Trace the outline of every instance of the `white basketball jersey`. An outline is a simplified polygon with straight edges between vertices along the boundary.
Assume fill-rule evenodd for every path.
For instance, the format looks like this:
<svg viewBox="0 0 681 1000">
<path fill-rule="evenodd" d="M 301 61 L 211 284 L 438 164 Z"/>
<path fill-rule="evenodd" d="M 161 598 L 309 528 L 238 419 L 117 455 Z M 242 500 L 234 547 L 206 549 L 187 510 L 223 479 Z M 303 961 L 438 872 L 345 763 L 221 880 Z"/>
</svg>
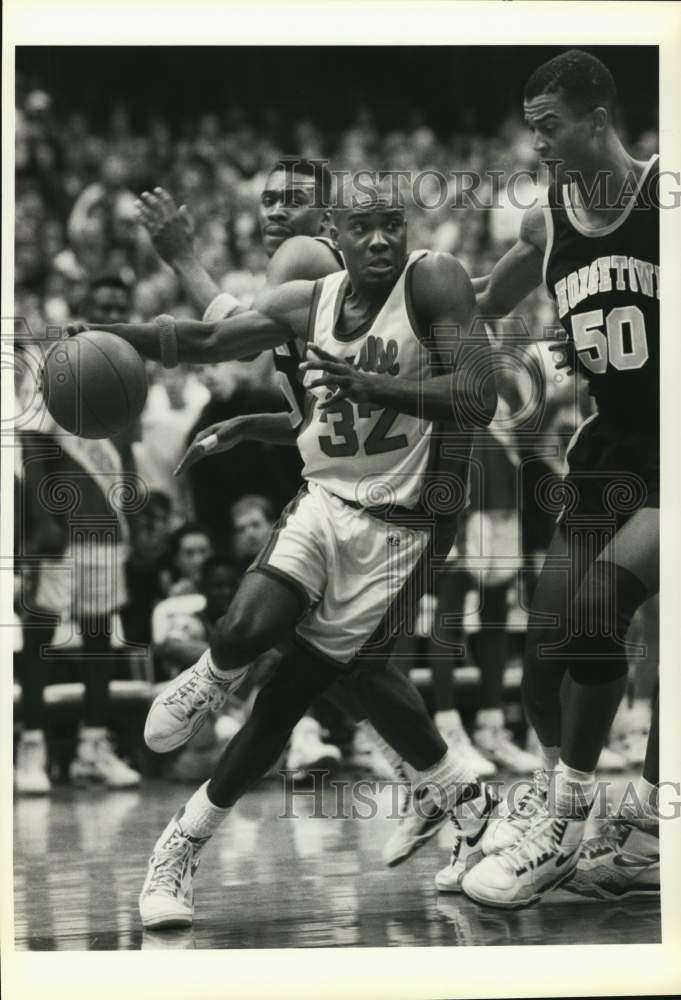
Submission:
<svg viewBox="0 0 681 1000">
<path fill-rule="evenodd" d="M 342 498 L 371 508 L 388 504 L 412 509 L 419 507 L 423 488 L 427 483 L 433 426 L 430 421 L 369 404 L 360 404 L 341 399 L 325 410 L 320 410 L 317 396 L 307 392 L 306 413 L 298 438 L 298 444 L 304 463 L 303 476 Z M 390 295 L 369 328 L 355 336 L 336 333 L 335 326 L 349 278 L 345 270 L 319 280 L 310 318 L 310 340 L 331 354 L 348 360 L 358 369 L 417 382 L 431 373 L 431 354 L 422 343 L 411 321 L 407 300 L 407 281 L 410 270 L 428 251 L 422 250 L 412 252 Z M 320 373 L 314 370 L 306 374 L 306 384 L 317 379 Z"/>
</svg>

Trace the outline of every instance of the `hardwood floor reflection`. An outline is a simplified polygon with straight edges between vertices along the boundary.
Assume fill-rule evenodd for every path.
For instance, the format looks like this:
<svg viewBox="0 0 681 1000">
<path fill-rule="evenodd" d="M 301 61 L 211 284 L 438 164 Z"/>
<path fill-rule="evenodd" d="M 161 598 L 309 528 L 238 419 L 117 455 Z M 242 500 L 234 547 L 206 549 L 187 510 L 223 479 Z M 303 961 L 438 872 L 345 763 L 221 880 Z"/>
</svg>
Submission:
<svg viewBox="0 0 681 1000">
<path fill-rule="evenodd" d="M 452 833 L 446 829 L 400 868 L 386 869 L 381 858 L 381 846 L 394 828 L 391 789 L 382 789 L 375 800 L 379 814 L 370 819 L 353 818 L 347 802 L 340 808 L 342 789 L 328 787 L 323 797 L 302 796 L 286 801 L 282 785 L 273 779 L 242 799 L 206 850 L 196 881 L 196 920 L 191 931 L 142 933 L 136 905 L 153 842 L 175 809 L 189 796 L 190 787 L 150 781 L 140 791 L 96 794 L 59 787 L 49 799 L 22 799 L 15 802 L 15 931 L 17 948 L 24 950 L 97 950 L 142 949 L 436 946 L 656 942 L 660 940 L 659 899 L 617 905 L 581 901 L 561 889 L 531 909 L 509 912 L 485 909 L 458 895 L 439 895 L 433 885 L 433 875 L 447 860 Z"/>
</svg>

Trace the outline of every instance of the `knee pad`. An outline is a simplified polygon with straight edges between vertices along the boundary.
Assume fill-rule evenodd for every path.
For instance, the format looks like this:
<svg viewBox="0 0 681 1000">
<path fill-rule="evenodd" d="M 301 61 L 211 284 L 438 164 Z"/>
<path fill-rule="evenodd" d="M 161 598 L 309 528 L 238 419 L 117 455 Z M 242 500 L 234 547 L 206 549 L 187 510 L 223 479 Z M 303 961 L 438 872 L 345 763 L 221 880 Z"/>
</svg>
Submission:
<svg viewBox="0 0 681 1000">
<path fill-rule="evenodd" d="M 628 669 L 625 640 L 627 631 L 636 610 L 647 597 L 647 589 L 641 580 L 629 570 L 609 560 L 597 560 L 586 573 L 569 616 L 569 674 L 576 682 L 585 685 L 610 683 L 626 675 Z"/>
</svg>

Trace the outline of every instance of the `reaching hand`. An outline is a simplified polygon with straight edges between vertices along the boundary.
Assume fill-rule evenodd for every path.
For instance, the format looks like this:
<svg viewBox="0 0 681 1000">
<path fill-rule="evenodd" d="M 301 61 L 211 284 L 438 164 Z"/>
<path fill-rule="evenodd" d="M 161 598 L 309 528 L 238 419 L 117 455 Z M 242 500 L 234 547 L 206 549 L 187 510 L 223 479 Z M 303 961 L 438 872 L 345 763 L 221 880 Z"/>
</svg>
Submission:
<svg viewBox="0 0 681 1000">
<path fill-rule="evenodd" d="M 75 322 L 66 325 L 66 337 L 72 337 L 89 330 L 90 328 L 85 322 Z"/>
<path fill-rule="evenodd" d="M 239 428 L 241 422 L 239 418 L 233 418 L 222 422 L 214 424 L 198 432 L 174 471 L 175 476 L 180 475 L 197 462 L 208 455 L 212 455 L 227 451 L 242 441 L 242 437 Z"/>
<path fill-rule="evenodd" d="M 155 248 L 161 257 L 170 265 L 184 257 L 191 256 L 193 252 L 194 221 L 185 204 L 178 209 L 171 195 L 162 187 L 155 187 L 153 193 L 144 191 L 136 203 L 139 220 L 148 230 Z"/>
<path fill-rule="evenodd" d="M 352 366 L 348 361 L 330 354 L 315 344 L 307 343 L 307 349 L 315 353 L 319 360 L 312 360 L 304 362 L 299 366 L 299 371 L 304 374 L 308 371 L 318 370 L 324 373 L 320 378 L 304 384 L 306 389 L 310 390 L 320 387 L 325 387 L 333 392 L 332 396 L 318 404 L 320 409 L 327 409 L 339 399 L 346 398 L 356 402 L 368 402 L 370 397 L 370 377 Z"/>
</svg>

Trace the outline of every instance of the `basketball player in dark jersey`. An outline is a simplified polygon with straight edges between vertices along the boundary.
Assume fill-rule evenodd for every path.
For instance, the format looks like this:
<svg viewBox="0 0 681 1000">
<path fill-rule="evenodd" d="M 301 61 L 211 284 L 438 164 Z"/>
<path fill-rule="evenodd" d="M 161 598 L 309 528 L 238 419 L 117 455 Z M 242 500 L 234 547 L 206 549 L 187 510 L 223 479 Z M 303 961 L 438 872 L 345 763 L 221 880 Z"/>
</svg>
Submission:
<svg viewBox="0 0 681 1000">
<path fill-rule="evenodd" d="M 261 196 L 260 222 L 264 246 L 268 254 L 267 285 L 273 287 L 295 279 L 314 280 L 344 269 L 342 255 L 332 241 L 321 234 L 330 204 L 330 173 L 324 164 L 298 159 L 276 161 Z M 360 681 L 351 676 L 338 681 L 325 694 L 359 720 L 367 719 L 375 729 L 378 745 L 401 780 L 417 782 L 419 773 L 445 757 L 449 748 L 432 721 L 416 688 L 393 664 L 382 673 L 367 671 Z M 175 270 L 189 296 L 208 322 L 245 310 L 232 295 L 221 293 L 194 254 L 190 223 L 184 205 L 178 210 L 169 194 L 160 188 L 142 194 L 138 208 L 159 253 Z M 246 415 L 202 431 L 191 445 L 177 471 L 181 471 L 208 452 L 223 451 L 244 440 L 257 439 L 271 443 L 296 445 L 296 428 L 302 419 L 304 390 L 297 373 L 302 359 L 294 341 L 275 350 L 272 355 L 278 378 L 289 412 Z M 310 666 L 285 660 L 260 700 L 243 736 L 258 746 L 254 762 L 282 741 L 282 719 L 294 724 L 303 715 L 328 668 L 312 656 Z M 390 864 L 398 864 L 435 834 L 447 819 L 441 812 L 421 802 L 417 808 L 406 809 L 383 854 Z M 288 712 L 281 712 L 282 702 L 291 703 Z"/>
<path fill-rule="evenodd" d="M 531 208 L 523 218 L 519 241 L 476 288 L 482 315 L 492 318 L 506 315 L 544 279 L 575 357 L 575 370 L 587 379 L 597 409 L 578 432 L 568 452 L 562 511 L 530 609 L 523 689 L 526 712 L 539 737 L 544 762 L 531 790 L 509 814 L 489 827 L 482 844 L 487 857 L 464 877 L 463 890 L 476 901 L 505 908 L 527 905 L 575 874 L 573 890 L 606 899 L 659 892 L 658 831 L 657 827 L 658 729 L 656 704 L 644 768 L 634 804 L 624 805 L 601 837 L 582 845 L 585 824 L 596 790 L 595 767 L 625 687 L 627 671 L 626 631 L 637 608 L 658 589 L 659 529 L 659 219 L 657 196 L 657 157 L 640 163 L 626 151 L 613 125 L 616 86 L 606 66 L 589 54 L 573 49 L 540 66 L 526 84 L 524 109 L 540 158 L 548 164 L 552 176 L 547 205 Z"/>
</svg>

